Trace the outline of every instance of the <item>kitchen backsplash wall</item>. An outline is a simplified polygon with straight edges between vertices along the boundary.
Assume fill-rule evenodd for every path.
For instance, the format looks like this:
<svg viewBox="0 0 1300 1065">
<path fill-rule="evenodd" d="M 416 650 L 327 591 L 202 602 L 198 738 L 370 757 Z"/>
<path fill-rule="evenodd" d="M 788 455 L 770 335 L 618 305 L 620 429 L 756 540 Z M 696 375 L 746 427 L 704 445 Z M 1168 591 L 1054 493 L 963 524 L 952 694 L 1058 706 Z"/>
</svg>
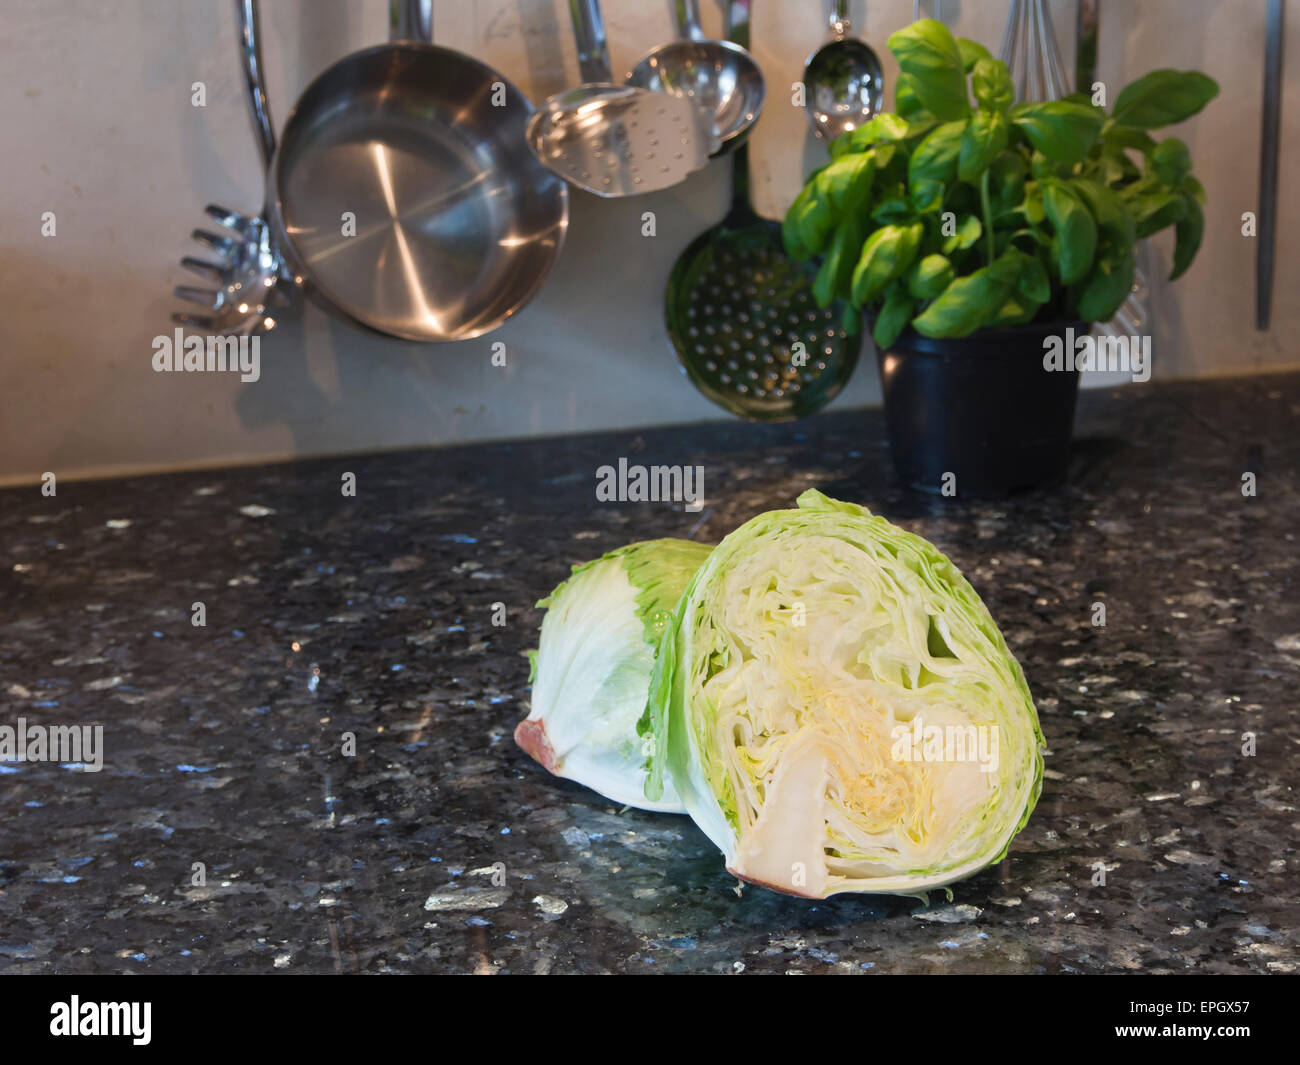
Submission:
<svg viewBox="0 0 1300 1065">
<path fill-rule="evenodd" d="M 231 0 L 6 0 L 0 48 L 0 273 L 7 302 L 0 318 L 0 352 L 5 374 L 0 421 L 0 482 L 36 481 L 45 470 L 72 477 L 724 418 L 679 372 L 662 323 L 663 283 L 680 249 L 726 211 L 730 165 L 722 160 L 667 193 L 616 202 L 574 192 L 566 250 L 545 289 L 518 317 L 487 337 L 448 346 L 420 346 L 363 334 L 307 306 L 262 340 L 260 379 L 152 371 L 153 337 L 171 334 L 172 285 L 190 280 L 177 265 L 209 201 L 253 211 L 263 202 L 260 169 L 241 93 Z M 1099 74 L 1112 94 L 1138 74 L 1160 66 L 1203 69 L 1219 81 L 1223 92 L 1204 114 L 1175 132 L 1187 141 L 1210 202 L 1202 255 L 1185 279 L 1166 285 L 1171 241 L 1154 242 L 1154 376 L 1158 379 L 1253 372 L 1299 365 L 1300 306 L 1294 300 L 1300 217 L 1286 191 L 1299 160 L 1300 90 L 1300 2 L 1290 4 L 1276 294 L 1271 334 L 1253 331 L 1255 241 L 1241 235 L 1241 213 L 1255 209 L 1264 21 L 1263 0 L 1102 0 Z M 810 0 L 757 0 L 751 45 L 768 79 L 768 104 L 751 141 L 756 204 L 768 217 L 779 217 L 824 152 L 790 98 L 806 57 L 825 37 L 824 4 Z M 579 80 L 566 0 L 444 0 L 435 3 L 434 40 L 480 57 L 510 77 L 536 102 Z M 298 92 L 331 61 L 387 37 L 384 0 L 263 0 L 262 26 L 273 117 L 281 123 Z M 604 13 L 616 75 L 673 33 L 669 0 L 605 0 Z M 854 27 L 880 52 L 891 87 L 896 70 L 884 42 L 912 17 L 912 0 L 853 0 Z M 1006 0 L 942 0 L 939 13 L 955 32 L 997 48 L 1007 8 Z M 835 406 L 874 405 L 880 400 L 874 353 L 868 342 L 858 374 Z M 1053 3 L 1062 52 L 1073 57 L 1073 0 Z M 722 33 L 721 5 L 701 0 L 705 30 Z M 657 235 L 641 236 L 645 211 L 655 213 Z M 55 236 L 41 235 L 44 212 L 54 212 Z M 195 82 L 206 87 L 206 107 L 191 104 Z M 505 344 L 505 367 L 493 365 L 493 344 Z"/>
</svg>

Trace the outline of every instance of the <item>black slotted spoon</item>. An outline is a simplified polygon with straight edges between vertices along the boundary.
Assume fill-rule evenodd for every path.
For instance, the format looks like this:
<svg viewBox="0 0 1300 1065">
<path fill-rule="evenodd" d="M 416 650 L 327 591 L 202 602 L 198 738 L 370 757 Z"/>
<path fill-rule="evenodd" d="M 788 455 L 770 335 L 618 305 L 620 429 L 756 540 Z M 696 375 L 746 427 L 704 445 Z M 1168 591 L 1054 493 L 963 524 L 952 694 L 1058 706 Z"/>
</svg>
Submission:
<svg viewBox="0 0 1300 1065">
<path fill-rule="evenodd" d="M 843 388 L 859 359 L 860 335 L 849 336 L 843 328 L 845 306 L 839 301 L 822 310 L 813 298 L 814 265 L 793 262 L 785 253 L 780 223 L 761 218 L 750 205 L 748 146 L 742 143 L 734 152 L 733 197 L 730 210 L 722 222 L 697 237 L 678 258 L 668 280 L 665 309 L 667 329 L 684 372 L 705 396 L 731 413 L 752 420 L 777 422 L 796 419 L 819 411 Z M 749 0 L 735 0 L 730 4 L 729 39 L 743 47 L 749 46 Z"/>
</svg>

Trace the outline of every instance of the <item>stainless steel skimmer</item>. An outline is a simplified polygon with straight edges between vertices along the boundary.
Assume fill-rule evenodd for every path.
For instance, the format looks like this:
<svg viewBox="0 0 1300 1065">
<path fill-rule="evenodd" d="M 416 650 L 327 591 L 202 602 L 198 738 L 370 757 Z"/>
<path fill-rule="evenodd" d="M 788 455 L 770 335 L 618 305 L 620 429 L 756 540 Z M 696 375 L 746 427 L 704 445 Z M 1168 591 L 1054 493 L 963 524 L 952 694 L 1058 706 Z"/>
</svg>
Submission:
<svg viewBox="0 0 1300 1065">
<path fill-rule="evenodd" d="M 582 86 L 551 96 L 528 122 L 526 134 L 529 148 L 539 162 L 570 183 L 603 197 L 620 197 L 653 192 L 675 185 L 706 165 L 717 145 L 711 118 L 686 98 L 633 86 L 612 84 L 607 44 L 598 0 L 570 0 Z"/>
<path fill-rule="evenodd" d="M 223 233 L 195 229 L 193 239 L 219 255 L 218 261 L 187 256 L 180 261 L 183 266 L 217 287 L 175 286 L 175 296 L 206 308 L 206 313 L 178 312 L 171 315 L 174 322 L 215 335 L 242 335 L 274 327 L 272 309 L 289 305 L 291 289 L 283 262 L 264 217 L 251 217 L 217 205 L 208 205 L 205 212 L 222 227 Z M 263 83 L 257 0 L 236 0 L 240 55 L 250 112 L 264 168 L 269 170 L 276 146 Z"/>
<path fill-rule="evenodd" d="M 710 118 L 717 146 L 711 154 L 715 157 L 733 149 L 746 137 L 761 113 L 765 95 L 765 83 L 757 62 L 747 50 L 732 42 L 712 40 L 706 37 L 700 26 L 697 0 L 675 0 L 674 9 L 679 39 L 656 48 L 640 60 L 627 77 L 628 84 L 657 92 L 665 92 L 688 98 Z"/>
<path fill-rule="evenodd" d="M 733 203 L 724 220 L 695 239 L 679 257 L 671 273 L 666 292 L 666 326 L 684 371 L 705 396 L 732 413 L 751 420 L 786 421 L 816 412 L 841 390 L 858 362 L 861 336 L 847 334 L 843 326 L 845 307 L 841 301 L 824 310 L 818 307 L 813 295 L 814 267 L 791 260 L 785 253 L 780 223 L 760 218 L 750 204 L 748 186 L 748 144 L 741 144 L 734 153 Z M 730 6 L 731 40 L 748 45 L 749 1 L 735 0 Z"/>
</svg>

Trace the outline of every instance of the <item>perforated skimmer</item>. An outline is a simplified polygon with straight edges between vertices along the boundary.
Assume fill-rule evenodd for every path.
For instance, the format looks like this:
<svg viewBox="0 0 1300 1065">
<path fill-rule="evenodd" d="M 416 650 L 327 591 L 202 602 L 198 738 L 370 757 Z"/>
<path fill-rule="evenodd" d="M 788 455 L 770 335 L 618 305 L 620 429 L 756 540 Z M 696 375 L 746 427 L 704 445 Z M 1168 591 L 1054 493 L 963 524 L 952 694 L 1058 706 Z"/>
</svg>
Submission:
<svg viewBox="0 0 1300 1065">
<path fill-rule="evenodd" d="M 859 359 L 860 335 L 848 336 L 842 325 L 845 308 L 840 301 L 823 311 L 813 298 L 814 266 L 794 262 L 785 254 L 780 224 L 760 218 L 750 204 L 748 189 L 748 145 L 743 143 L 734 151 L 733 202 L 724 220 L 695 239 L 678 258 L 669 279 L 666 296 L 666 326 L 684 370 L 701 393 L 731 413 L 757 421 L 787 421 L 817 412 L 843 388 Z M 749 0 L 736 0 L 730 6 L 730 40 L 748 47 Z"/>
<path fill-rule="evenodd" d="M 570 183 L 606 198 L 639 195 L 671 187 L 706 165 L 718 142 L 710 115 L 700 110 L 691 99 L 612 83 L 605 33 L 597 0 L 570 0 L 582 86 L 550 97 L 530 119 L 525 136 L 536 159 Z"/>
</svg>

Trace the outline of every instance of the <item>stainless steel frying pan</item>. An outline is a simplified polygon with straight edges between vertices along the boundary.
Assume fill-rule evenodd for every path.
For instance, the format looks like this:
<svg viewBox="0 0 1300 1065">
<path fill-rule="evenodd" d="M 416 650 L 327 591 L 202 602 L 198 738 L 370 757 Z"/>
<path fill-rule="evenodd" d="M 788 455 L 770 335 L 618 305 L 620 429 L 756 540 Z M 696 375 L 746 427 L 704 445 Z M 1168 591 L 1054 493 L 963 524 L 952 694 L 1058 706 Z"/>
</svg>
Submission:
<svg viewBox="0 0 1300 1065">
<path fill-rule="evenodd" d="M 316 303 L 370 329 L 413 341 L 451 341 L 476 337 L 501 325 L 537 293 L 559 255 L 568 223 L 568 193 L 563 181 L 536 161 L 527 148 L 524 131 L 533 109 L 528 99 L 498 72 L 465 54 L 407 38 L 355 53 L 331 66 L 306 89 L 286 121 L 268 178 L 268 219 L 296 280 Z M 394 37 L 426 33 L 431 19 L 428 0 L 397 0 Z"/>
</svg>

